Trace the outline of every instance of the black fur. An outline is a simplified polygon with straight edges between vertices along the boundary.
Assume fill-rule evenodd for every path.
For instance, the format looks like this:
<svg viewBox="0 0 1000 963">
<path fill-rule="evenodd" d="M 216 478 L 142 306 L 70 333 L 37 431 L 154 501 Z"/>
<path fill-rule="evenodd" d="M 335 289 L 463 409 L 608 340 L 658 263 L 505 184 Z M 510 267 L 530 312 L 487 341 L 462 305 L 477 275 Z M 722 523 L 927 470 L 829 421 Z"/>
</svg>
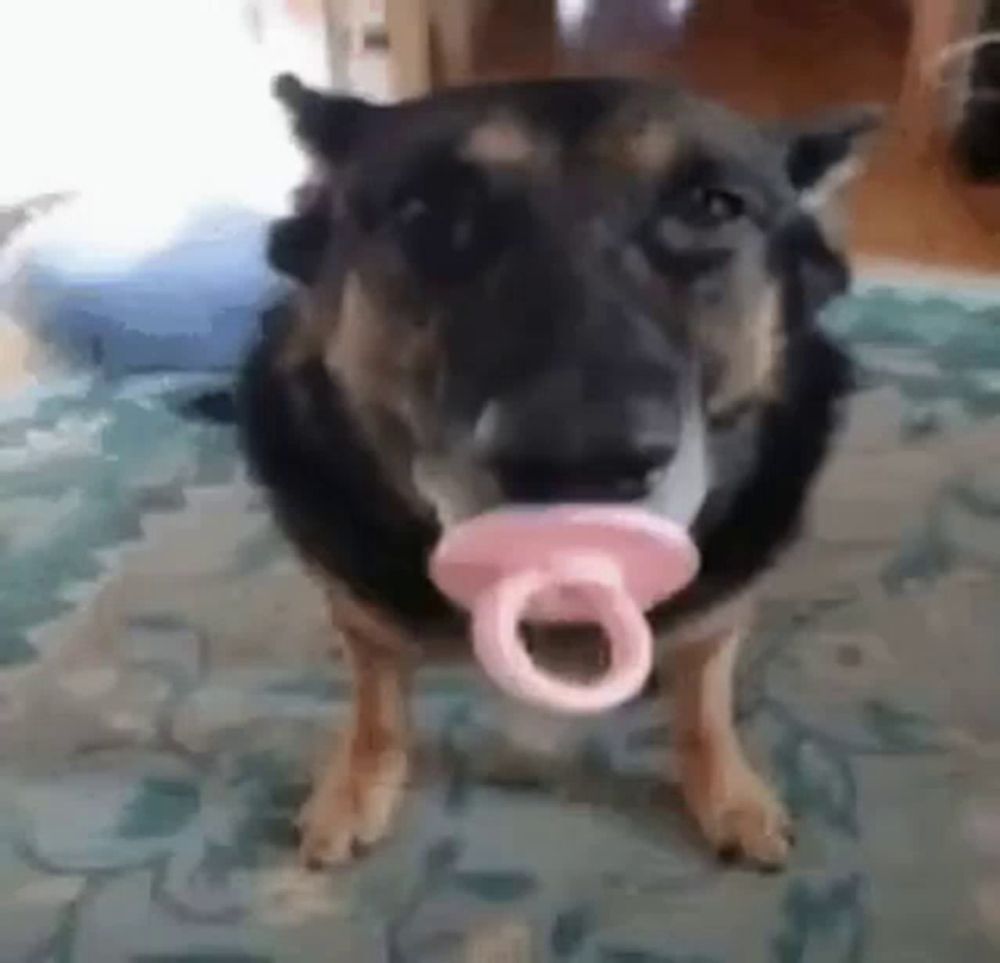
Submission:
<svg viewBox="0 0 1000 963">
<path fill-rule="evenodd" d="M 338 388 L 320 361 L 312 361 L 291 374 L 278 372 L 274 362 L 287 329 L 275 324 L 252 352 L 242 372 L 238 393 L 243 446 L 255 475 L 270 493 L 272 506 L 281 526 L 309 564 L 333 575 L 363 599 L 411 626 L 448 617 L 452 612 L 426 576 L 428 556 L 439 534 L 435 526 L 414 513 L 381 477 L 376 461 L 360 438 Z"/>
<path fill-rule="evenodd" d="M 807 190 L 816 186 L 832 170 L 849 159 L 857 150 L 859 139 L 874 132 L 880 125 L 883 111 L 871 106 L 864 106 L 839 112 L 814 124 L 812 129 L 801 130 L 793 141 L 786 162 L 787 174 L 794 187 L 799 190 Z"/>
<path fill-rule="evenodd" d="M 269 262 L 277 270 L 305 284 L 311 284 L 318 275 L 323 255 L 330 241 L 330 223 L 328 214 L 317 206 L 295 216 L 281 219 L 274 223 L 269 231 L 267 253 Z"/>
<path fill-rule="evenodd" d="M 378 108 L 356 99 L 348 97 L 331 98 L 306 87 L 293 75 L 284 74 L 274 79 L 273 90 L 275 97 L 287 107 L 295 118 L 295 134 L 302 143 L 307 144 L 317 153 L 334 161 L 346 153 L 357 138 L 367 119 L 377 113 Z"/>
</svg>

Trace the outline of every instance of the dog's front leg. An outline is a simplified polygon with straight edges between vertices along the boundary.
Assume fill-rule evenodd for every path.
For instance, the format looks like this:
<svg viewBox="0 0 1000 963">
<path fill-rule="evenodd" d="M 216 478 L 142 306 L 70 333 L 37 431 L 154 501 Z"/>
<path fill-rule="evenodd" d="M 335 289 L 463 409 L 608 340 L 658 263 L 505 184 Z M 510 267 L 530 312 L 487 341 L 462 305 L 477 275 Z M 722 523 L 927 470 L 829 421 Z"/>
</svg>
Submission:
<svg viewBox="0 0 1000 963">
<path fill-rule="evenodd" d="M 353 678 L 353 698 L 347 727 L 335 735 L 324 757 L 308 801 L 299 816 L 300 852 L 303 863 L 312 869 L 347 861 L 363 847 L 374 844 L 388 833 L 404 792 L 409 766 L 409 732 L 407 703 L 408 649 L 402 633 L 378 616 L 334 589 L 329 594 L 332 620 L 343 641 L 345 657 Z"/>
<path fill-rule="evenodd" d="M 778 869 L 787 861 L 793 838 L 790 820 L 783 805 L 745 757 L 733 720 L 733 684 L 736 659 L 743 630 L 730 630 L 701 641 L 682 641 L 674 651 L 672 670 L 675 711 L 675 741 L 683 795 L 702 831 L 721 858 L 727 861 L 744 861 L 766 870 Z"/>
</svg>

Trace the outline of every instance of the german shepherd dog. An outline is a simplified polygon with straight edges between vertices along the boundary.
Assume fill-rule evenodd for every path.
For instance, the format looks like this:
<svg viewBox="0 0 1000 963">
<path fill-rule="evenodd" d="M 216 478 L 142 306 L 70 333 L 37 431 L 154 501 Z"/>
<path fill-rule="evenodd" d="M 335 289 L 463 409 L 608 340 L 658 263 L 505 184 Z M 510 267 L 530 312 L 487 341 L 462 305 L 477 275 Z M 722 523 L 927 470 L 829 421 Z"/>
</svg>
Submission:
<svg viewBox="0 0 1000 963">
<path fill-rule="evenodd" d="M 302 859 L 311 867 L 342 862 L 387 834 L 403 796 L 411 756 L 406 693 L 415 655 L 433 638 L 464 639 L 465 623 L 428 580 L 428 557 L 446 524 L 510 503 L 631 502 L 662 512 L 674 500 L 686 501 L 703 567 L 692 585 L 650 614 L 673 687 L 676 749 L 683 794 L 702 832 L 721 857 L 772 870 L 786 861 L 793 838 L 787 812 L 744 756 L 731 715 L 734 665 L 759 580 L 796 532 L 811 483 L 826 454 L 850 380 L 848 362 L 817 325 L 818 310 L 848 287 L 849 272 L 826 213 L 877 123 L 877 112 L 858 106 L 800 126 L 754 123 L 666 84 L 614 79 L 572 79 L 468 87 L 389 107 L 321 93 L 285 74 L 274 86 L 315 169 L 289 217 L 273 225 L 269 255 L 274 266 L 295 281 L 293 298 L 265 327 L 242 375 L 239 400 L 244 450 L 282 528 L 326 591 L 331 621 L 354 678 L 350 725 L 334 740 L 299 820 Z M 681 436 L 695 425 L 700 470 L 674 473 Z"/>
</svg>

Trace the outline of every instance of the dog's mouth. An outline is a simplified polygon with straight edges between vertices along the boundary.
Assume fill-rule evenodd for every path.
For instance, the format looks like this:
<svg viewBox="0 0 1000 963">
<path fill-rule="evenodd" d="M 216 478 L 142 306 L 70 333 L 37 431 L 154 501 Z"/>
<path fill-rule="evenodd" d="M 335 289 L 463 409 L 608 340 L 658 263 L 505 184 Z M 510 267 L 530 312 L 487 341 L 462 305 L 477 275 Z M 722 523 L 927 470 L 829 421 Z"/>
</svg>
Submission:
<svg viewBox="0 0 1000 963">
<path fill-rule="evenodd" d="M 680 396 L 681 415 L 676 447 L 668 463 L 653 465 L 643 458 L 631 459 L 626 455 L 570 467 L 547 464 L 519 465 L 518 486 L 504 485 L 501 471 L 478 464 L 472 456 L 419 457 L 414 464 L 413 484 L 434 510 L 445 529 L 487 511 L 515 507 L 536 507 L 561 504 L 629 504 L 690 529 L 707 497 L 711 482 L 708 432 L 697 378 L 690 377 Z"/>
</svg>

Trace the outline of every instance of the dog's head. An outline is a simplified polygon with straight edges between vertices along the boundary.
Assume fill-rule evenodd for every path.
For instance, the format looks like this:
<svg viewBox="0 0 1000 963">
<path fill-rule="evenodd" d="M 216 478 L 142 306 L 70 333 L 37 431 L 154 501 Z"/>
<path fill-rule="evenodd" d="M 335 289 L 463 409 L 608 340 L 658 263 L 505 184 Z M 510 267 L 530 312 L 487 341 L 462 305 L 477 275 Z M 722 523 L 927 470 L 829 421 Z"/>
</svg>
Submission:
<svg viewBox="0 0 1000 963">
<path fill-rule="evenodd" d="M 855 109 L 803 128 L 758 125 L 668 87 L 629 81 L 556 81 L 464 89 L 389 108 L 321 94 L 283 76 L 275 89 L 293 117 L 296 135 L 315 163 L 316 179 L 301 192 L 297 214 L 274 227 L 271 261 L 303 286 L 298 329 L 286 348 L 287 364 L 321 357 L 396 480 L 449 521 L 502 503 L 578 500 L 644 501 L 672 514 L 693 515 L 711 486 L 724 483 L 725 440 L 783 396 L 790 345 L 814 324 L 816 310 L 847 284 L 847 270 L 822 223 L 824 204 L 853 168 L 858 138 L 874 128 L 874 112 Z"/>
</svg>

